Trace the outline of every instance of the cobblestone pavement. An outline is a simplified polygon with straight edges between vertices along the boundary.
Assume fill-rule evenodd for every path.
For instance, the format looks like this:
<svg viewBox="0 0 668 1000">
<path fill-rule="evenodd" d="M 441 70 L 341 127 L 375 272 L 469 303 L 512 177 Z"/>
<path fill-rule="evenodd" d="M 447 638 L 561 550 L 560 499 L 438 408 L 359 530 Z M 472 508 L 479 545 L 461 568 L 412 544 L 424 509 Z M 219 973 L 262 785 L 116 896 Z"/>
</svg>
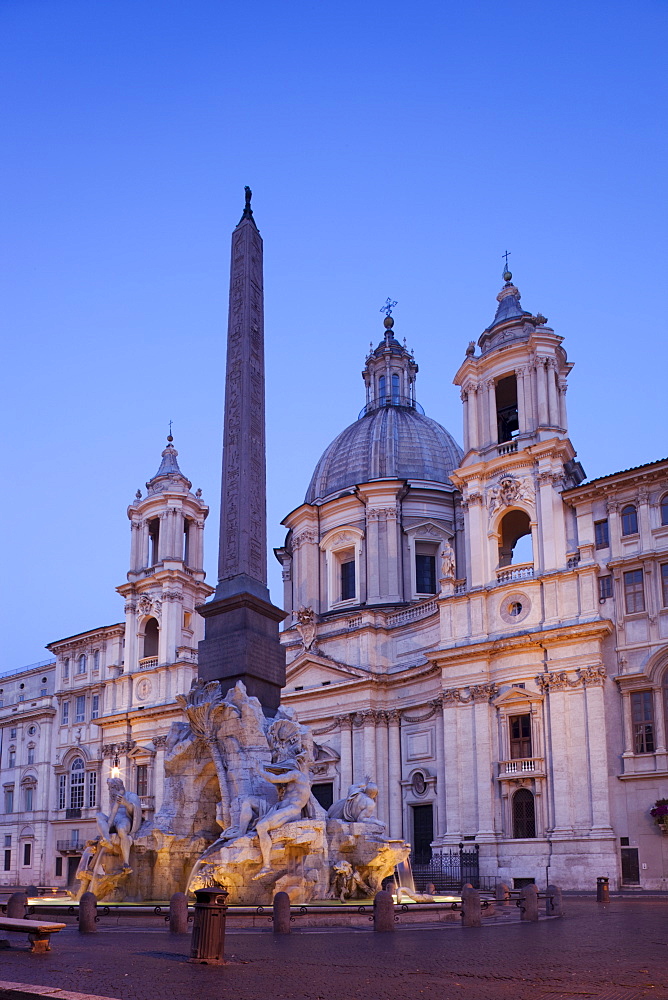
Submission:
<svg viewBox="0 0 668 1000">
<path fill-rule="evenodd" d="M 42 956 L 23 951 L 25 937 L 13 941 L 13 950 L 0 952 L 0 980 L 130 1000 L 220 1000 L 418 1000 L 561 1000 L 639 1000 L 646 997 L 668 1000 L 668 900 L 616 900 L 604 906 L 589 899 L 567 899 L 566 917 L 533 924 L 501 922 L 478 929 L 447 925 L 437 928 L 398 928 L 394 934 L 374 934 L 371 930 L 301 929 L 285 937 L 275 937 L 268 931 L 230 931 L 226 938 L 226 967 L 188 965 L 189 936 L 177 937 L 158 927 L 101 926 L 97 935 L 82 936 L 73 925 L 54 937 L 51 952 Z"/>
</svg>

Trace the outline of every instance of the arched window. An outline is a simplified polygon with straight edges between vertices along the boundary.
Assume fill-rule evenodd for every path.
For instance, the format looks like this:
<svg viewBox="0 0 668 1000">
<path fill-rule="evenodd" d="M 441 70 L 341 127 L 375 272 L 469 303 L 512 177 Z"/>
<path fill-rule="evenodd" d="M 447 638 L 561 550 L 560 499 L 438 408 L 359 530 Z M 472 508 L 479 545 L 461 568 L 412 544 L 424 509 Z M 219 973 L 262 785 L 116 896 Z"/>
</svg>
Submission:
<svg viewBox="0 0 668 1000">
<path fill-rule="evenodd" d="M 157 657 L 159 646 L 159 626 L 156 618 L 149 618 L 145 624 L 144 633 L 144 644 L 143 657 Z"/>
<path fill-rule="evenodd" d="M 664 726 L 668 729 L 668 670 L 666 670 L 663 677 L 663 686 L 662 684 L 663 692 L 664 720 Z"/>
<path fill-rule="evenodd" d="M 637 512 L 636 508 L 632 503 L 622 508 L 621 514 L 622 528 L 622 535 L 625 536 L 638 533 L 638 525 Z"/>
<path fill-rule="evenodd" d="M 69 657 L 65 657 L 62 664 L 62 675 L 63 679 L 69 679 L 69 673 L 70 659 Z"/>
<path fill-rule="evenodd" d="M 516 839 L 536 838 L 534 796 L 527 788 L 521 788 L 514 794 L 512 802 L 513 836 Z"/>
<path fill-rule="evenodd" d="M 70 808 L 75 809 L 80 809 L 84 807 L 85 767 L 84 762 L 82 758 L 75 758 L 71 766 L 70 773 Z"/>
<path fill-rule="evenodd" d="M 383 375 L 379 377 L 378 383 L 379 395 L 379 400 L 382 405 L 386 402 L 386 377 Z"/>
<path fill-rule="evenodd" d="M 392 403 L 399 403 L 400 389 L 400 380 L 398 374 L 392 374 L 391 378 L 392 396 Z"/>
<path fill-rule="evenodd" d="M 99 670 L 100 664 L 100 650 L 95 650 L 93 654 L 93 670 Z"/>
<path fill-rule="evenodd" d="M 503 518 L 500 525 L 499 552 L 499 567 L 520 563 L 533 563 L 533 555 L 530 517 L 526 512 L 519 510 L 510 510 Z"/>
<path fill-rule="evenodd" d="M 87 659 L 85 654 L 81 654 L 78 659 L 77 664 L 77 674 L 84 674 L 86 671 L 87 663 Z"/>
<path fill-rule="evenodd" d="M 660 505 L 660 509 L 661 525 L 668 525 L 668 493 L 661 498 Z"/>
</svg>

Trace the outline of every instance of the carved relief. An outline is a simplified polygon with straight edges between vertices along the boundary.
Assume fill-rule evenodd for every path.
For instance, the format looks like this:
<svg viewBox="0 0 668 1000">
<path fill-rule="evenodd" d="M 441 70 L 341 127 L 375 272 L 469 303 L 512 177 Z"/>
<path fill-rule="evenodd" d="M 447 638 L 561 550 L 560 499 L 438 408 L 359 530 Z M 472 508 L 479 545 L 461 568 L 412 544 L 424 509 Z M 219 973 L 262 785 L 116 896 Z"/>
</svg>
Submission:
<svg viewBox="0 0 668 1000">
<path fill-rule="evenodd" d="M 301 607 L 297 614 L 296 628 L 300 635 L 305 650 L 310 649 L 315 639 L 316 631 L 316 616 L 312 607 Z"/>
<path fill-rule="evenodd" d="M 501 508 L 522 503 L 534 504 L 535 495 L 533 487 L 528 478 L 517 479 L 513 476 L 506 475 L 501 478 L 499 482 L 488 491 L 487 500 L 490 518 L 497 510 Z"/>
</svg>

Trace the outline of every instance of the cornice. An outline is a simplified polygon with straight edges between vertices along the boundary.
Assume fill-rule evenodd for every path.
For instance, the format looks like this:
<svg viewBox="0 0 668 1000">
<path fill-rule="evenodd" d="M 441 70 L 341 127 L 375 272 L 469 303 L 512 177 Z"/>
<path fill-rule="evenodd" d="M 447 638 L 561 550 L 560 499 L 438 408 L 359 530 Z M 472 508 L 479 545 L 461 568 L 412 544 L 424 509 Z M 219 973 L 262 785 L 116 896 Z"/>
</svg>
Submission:
<svg viewBox="0 0 668 1000">
<path fill-rule="evenodd" d="M 492 653 L 535 646 L 542 643 L 555 646 L 584 639 L 604 638 L 613 633 L 614 627 L 610 620 L 599 620 L 595 622 L 574 624 L 567 626 L 557 626 L 553 629 L 543 629 L 493 640 L 485 640 L 478 643 L 474 641 L 464 646 L 460 646 L 428 652 L 424 655 L 430 660 L 436 662 L 469 660 L 484 657 Z"/>
</svg>

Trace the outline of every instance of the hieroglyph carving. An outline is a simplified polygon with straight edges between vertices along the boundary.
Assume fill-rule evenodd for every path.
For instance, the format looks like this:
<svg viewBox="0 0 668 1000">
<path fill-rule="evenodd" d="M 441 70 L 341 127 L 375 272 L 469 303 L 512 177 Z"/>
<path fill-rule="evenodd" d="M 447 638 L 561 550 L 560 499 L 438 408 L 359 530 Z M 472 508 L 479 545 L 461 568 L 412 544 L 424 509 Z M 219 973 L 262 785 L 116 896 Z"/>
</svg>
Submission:
<svg viewBox="0 0 668 1000">
<path fill-rule="evenodd" d="M 265 434 L 263 295 L 262 260 L 262 240 L 252 220 L 243 220 L 233 234 L 231 281 L 228 327 L 220 555 L 219 576 L 224 579 L 243 573 L 262 583 L 266 583 Z"/>
</svg>

